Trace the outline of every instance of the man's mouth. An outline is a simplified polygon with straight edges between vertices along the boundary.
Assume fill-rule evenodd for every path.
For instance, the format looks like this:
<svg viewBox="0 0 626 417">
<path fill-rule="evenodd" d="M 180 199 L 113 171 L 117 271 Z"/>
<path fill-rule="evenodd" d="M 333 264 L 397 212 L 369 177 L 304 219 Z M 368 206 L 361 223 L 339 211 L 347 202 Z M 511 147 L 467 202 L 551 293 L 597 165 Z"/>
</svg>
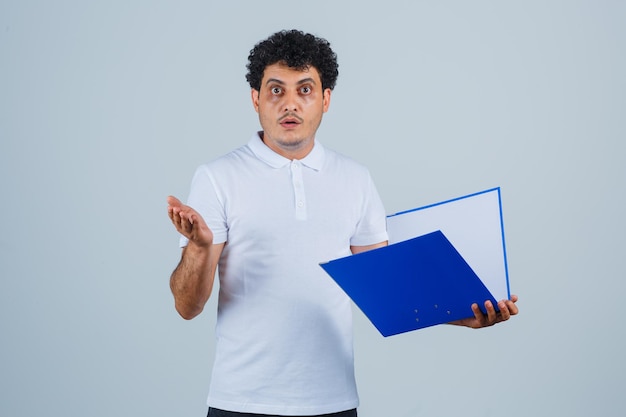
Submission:
<svg viewBox="0 0 626 417">
<path fill-rule="evenodd" d="M 285 117 L 279 120 L 279 123 L 284 127 L 288 128 L 292 128 L 297 126 L 302 123 L 302 119 L 294 117 L 288 116 L 290 117 Z"/>
</svg>

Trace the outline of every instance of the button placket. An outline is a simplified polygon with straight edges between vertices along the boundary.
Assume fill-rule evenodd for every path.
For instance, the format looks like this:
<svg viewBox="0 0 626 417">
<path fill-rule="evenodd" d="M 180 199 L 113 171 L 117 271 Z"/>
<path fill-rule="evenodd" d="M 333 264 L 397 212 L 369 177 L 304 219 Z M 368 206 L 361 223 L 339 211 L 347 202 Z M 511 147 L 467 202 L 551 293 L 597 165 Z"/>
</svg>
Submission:
<svg viewBox="0 0 626 417">
<path fill-rule="evenodd" d="M 305 196 L 303 179 L 302 174 L 302 166 L 300 162 L 295 160 L 290 164 L 291 171 L 292 185 L 294 193 L 295 203 L 295 212 L 297 220 L 305 220 L 307 215 L 306 208 L 306 200 Z"/>
</svg>

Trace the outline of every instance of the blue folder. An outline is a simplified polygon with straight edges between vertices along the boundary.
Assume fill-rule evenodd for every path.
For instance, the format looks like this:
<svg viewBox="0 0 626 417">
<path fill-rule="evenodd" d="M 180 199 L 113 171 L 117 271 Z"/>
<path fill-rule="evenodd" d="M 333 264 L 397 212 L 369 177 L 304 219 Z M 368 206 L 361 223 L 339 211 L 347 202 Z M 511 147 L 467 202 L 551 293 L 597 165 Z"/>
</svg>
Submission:
<svg viewBox="0 0 626 417">
<path fill-rule="evenodd" d="M 385 337 L 473 316 L 471 305 L 476 302 L 484 312 L 484 301 L 489 300 L 497 307 L 496 301 L 485 285 L 441 231 L 436 231 L 421 236 L 370 251 L 330 261 L 320 265 L 348 295 L 380 332 Z"/>
</svg>

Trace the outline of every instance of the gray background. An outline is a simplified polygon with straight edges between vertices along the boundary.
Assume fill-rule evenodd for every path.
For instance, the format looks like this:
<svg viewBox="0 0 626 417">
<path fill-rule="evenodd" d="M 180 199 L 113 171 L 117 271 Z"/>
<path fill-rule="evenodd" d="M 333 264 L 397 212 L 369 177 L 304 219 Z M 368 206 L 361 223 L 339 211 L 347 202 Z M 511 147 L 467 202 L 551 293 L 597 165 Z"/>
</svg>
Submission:
<svg viewBox="0 0 626 417">
<path fill-rule="evenodd" d="M 623 415 L 626 366 L 623 315 L 626 156 L 624 152 L 626 96 L 626 6 L 620 1 L 388 1 L 380 2 L 344 1 L 291 2 L 112 1 L 0 1 L 0 278 L 0 416 L 203 416 L 213 350 L 214 299 L 199 318 L 187 323 L 176 315 L 168 286 L 169 275 L 179 259 L 176 234 L 166 217 L 166 195 L 186 196 L 194 167 L 246 142 L 258 125 L 244 77 L 247 53 L 257 41 L 280 29 L 296 27 L 328 38 L 339 55 L 340 77 L 318 139 L 369 166 L 389 213 L 498 186 L 502 188 L 511 288 L 520 298 L 521 315 L 502 326 L 476 331 L 443 325 L 384 340 L 357 310 L 355 316 L 357 375 L 361 398 L 361 416 Z"/>
</svg>

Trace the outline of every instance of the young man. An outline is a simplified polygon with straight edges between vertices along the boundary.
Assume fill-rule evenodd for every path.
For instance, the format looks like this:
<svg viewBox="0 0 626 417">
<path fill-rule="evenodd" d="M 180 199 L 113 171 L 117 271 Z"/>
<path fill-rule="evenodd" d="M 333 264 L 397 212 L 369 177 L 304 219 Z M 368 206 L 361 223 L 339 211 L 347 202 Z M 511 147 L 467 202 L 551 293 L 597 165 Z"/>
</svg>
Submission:
<svg viewBox="0 0 626 417">
<path fill-rule="evenodd" d="M 211 293 L 218 264 L 220 284 L 218 306 L 216 355 L 208 400 L 209 416 L 355 416 L 358 403 L 353 362 L 351 305 L 349 299 L 319 266 L 320 262 L 387 245 L 385 211 L 367 169 L 350 159 L 324 147 L 314 136 L 328 107 L 338 74 L 336 56 L 327 41 L 299 31 L 282 31 L 257 44 L 249 55 L 247 79 L 251 87 L 251 98 L 263 130 L 254 135 L 246 145 L 198 169 L 194 177 L 187 206 L 172 196 L 168 198 L 170 219 L 181 234 L 182 259 L 170 278 L 177 311 L 187 320 L 199 315 Z M 505 320 L 517 313 L 515 298 L 499 303 L 500 314 L 489 303 L 486 316 L 474 305 L 475 317 L 456 323 L 479 328 Z"/>
</svg>

